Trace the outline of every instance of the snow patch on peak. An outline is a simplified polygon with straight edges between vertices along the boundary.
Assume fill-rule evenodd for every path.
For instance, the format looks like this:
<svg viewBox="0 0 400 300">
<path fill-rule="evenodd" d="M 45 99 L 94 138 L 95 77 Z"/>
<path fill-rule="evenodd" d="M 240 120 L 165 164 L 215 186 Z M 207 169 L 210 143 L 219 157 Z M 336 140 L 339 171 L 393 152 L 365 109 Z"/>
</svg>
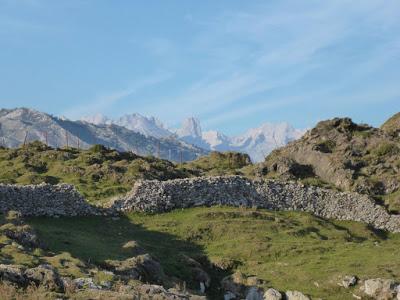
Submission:
<svg viewBox="0 0 400 300">
<path fill-rule="evenodd" d="M 191 117 L 184 120 L 181 128 L 176 131 L 176 134 L 180 137 L 187 137 L 200 138 L 201 140 L 202 135 L 202 131 L 200 122 L 197 118 Z"/>
</svg>

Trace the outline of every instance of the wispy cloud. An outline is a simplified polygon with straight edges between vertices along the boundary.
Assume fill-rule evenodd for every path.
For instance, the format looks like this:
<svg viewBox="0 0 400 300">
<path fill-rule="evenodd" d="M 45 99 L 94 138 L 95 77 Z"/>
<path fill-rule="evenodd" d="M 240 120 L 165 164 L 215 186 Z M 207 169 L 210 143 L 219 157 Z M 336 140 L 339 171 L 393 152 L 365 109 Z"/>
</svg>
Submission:
<svg viewBox="0 0 400 300">
<path fill-rule="evenodd" d="M 85 104 L 78 107 L 74 105 L 73 107 L 63 112 L 63 116 L 64 115 L 72 119 L 76 119 L 86 115 L 90 115 L 98 113 L 106 113 L 107 109 L 108 109 L 116 105 L 120 101 L 130 96 L 133 96 L 140 91 L 145 88 L 155 86 L 171 78 L 173 73 L 164 72 L 162 71 L 136 81 L 132 83 L 128 88 L 122 89 L 99 95 L 95 99 L 88 101 L 83 101 Z"/>
</svg>

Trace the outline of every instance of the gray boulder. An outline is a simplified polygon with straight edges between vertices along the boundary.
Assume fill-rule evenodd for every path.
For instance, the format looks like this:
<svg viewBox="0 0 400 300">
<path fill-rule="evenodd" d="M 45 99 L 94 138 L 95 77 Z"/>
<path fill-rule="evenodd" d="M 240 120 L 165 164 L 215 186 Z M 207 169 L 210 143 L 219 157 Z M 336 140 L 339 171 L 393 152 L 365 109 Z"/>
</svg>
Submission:
<svg viewBox="0 0 400 300">
<path fill-rule="evenodd" d="M 282 300 L 283 297 L 282 294 L 278 291 L 272 288 L 269 288 L 264 294 L 264 300 Z"/>
<path fill-rule="evenodd" d="M 24 286 L 27 284 L 27 280 L 25 276 L 24 275 L 24 269 L 22 266 L 14 265 L 10 265 L 0 264 L 0 281 L 11 282 L 9 283 L 14 283 L 20 286 Z"/>
<path fill-rule="evenodd" d="M 376 299 L 395 299 L 398 294 L 399 288 L 399 284 L 393 280 L 391 279 L 387 279 L 377 278 L 375 279 L 369 279 L 364 282 L 364 293 L 367 295 Z"/>
<path fill-rule="evenodd" d="M 352 287 L 352 286 L 356 285 L 358 280 L 356 276 L 345 276 L 342 281 L 342 286 L 346 288 Z"/>
<path fill-rule="evenodd" d="M 25 278 L 30 282 L 28 283 L 33 283 L 37 286 L 41 285 L 42 286 L 49 290 L 58 290 L 58 291 L 63 289 L 63 283 L 59 275 L 55 269 L 50 265 L 41 265 L 34 268 L 27 269 L 24 273 Z"/>
<path fill-rule="evenodd" d="M 157 261 L 148 254 L 144 254 L 121 261 L 113 260 L 109 260 L 105 263 L 111 268 L 112 268 L 114 273 L 128 279 L 134 279 L 139 280 L 144 282 L 155 283 L 163 283 L 165 276 L 164 272 L 159 262 Z"/>
<path fill-rule="evenodd" d="M 302 293 L 298 291 L 288 291 L 284 294 L 286 294 L 286 299 L 289 300 L 310 300 L 310 298 Z"/>
</svg>

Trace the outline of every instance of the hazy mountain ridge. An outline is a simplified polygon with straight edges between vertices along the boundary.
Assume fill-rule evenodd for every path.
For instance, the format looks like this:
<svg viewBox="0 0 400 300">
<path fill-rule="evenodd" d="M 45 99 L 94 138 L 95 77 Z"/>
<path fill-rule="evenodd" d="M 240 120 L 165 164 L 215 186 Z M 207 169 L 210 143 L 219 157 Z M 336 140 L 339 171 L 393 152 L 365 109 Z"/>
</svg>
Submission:
<svg viewBox="0 0 400 300">
<path fill-rule="evenodd" d="M 133 151 L 138 154 L 145 155 L 150 154 L 177 161 L 182 160 L 192 160 L 202 155 L 207 154 L 206 150 L 197 147 L 171 138 L 156 138 L 152 136 L 146 136 L 137 132 L 115 124 L 95 124 L 82 121 L 73 121 L 63 118 L 56 117 L 34 110 L 26 108 L 18 108 L 14 109 L 4 109 L 0 110 L 0 142 L 3 146 L 12 147 L 16 147 L 25 142 L 37 140 L 44 142 L 53 147 L 62 147 L 67 146 L 86 148 L 94 144 L 101 144 L 118 150 L 129 151 Z"/>
<path fill-rule="evenodd" d="M 180 140 L 185 142 L 207 150 L 218 151 L 235 151 L 248 153 L 254 162 L 262 161 L 271 151 L 301 137 L 305 132 L 305 130 L 294 129 L 289 123 L 264 123 L 259 127 L 250 129 L 243 134 L 236 136 L 228 136 L 218 131 L 212 130 L 203 132 L 199 118 L 190 117 L 184 120 L 181 127 L 177 129 L 169 129 L 160 121 L 153 117 L 146 117 L 136 113 L 135 114 L 125 115 L 115 120 L 109 118 L 99 114 L 91 117 L 86 117 L 81 120 L 95 124 L 116 124 L 141 133 L 147 136 L 151 136 L 159 138 L 166 137 L 176 137 Z"/>
</svg>

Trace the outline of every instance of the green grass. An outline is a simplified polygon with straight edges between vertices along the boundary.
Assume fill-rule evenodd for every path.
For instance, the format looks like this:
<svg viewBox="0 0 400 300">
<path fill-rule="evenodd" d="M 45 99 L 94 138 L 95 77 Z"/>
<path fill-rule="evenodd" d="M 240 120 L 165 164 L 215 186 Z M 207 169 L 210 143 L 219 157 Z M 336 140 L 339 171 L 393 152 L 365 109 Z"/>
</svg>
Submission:
<svg viewBox="0 0 400 300">
<path fill-rule="evenodd" d="M 398 255 L 400 244 L 400 235 L 371 230 L 368 226 L 354 222 L 327 221 L 305 213 L 293 212 L 273 212 L 262 210 L 218 207 L 211 208 L 196 208 L 155 215 L 135 213 L 129 214 L 117 220 L 103 217 L 49 219 L 51 218 L 33 218 L 27 222 L 36 229 L 52 251 L 59 253 L 67 252 L 84 261 L 90 260 L 99 264 L 108 259 L 125 259 L 131 254 L 122 247 L 126 242 L 134 240 L 148 252 L 160 260 L 167 274 L 188 281 L 188 272 L 181 263 L 181 253 L 203 261 L 208 260 L 218 265 L 226 265 L 232 268 L 226 272 L 213 272 L 214 284 L 230 272 L 239 271 L 247 275 L 255 275 L 265 281 L 265 286 L 272 286 L 281 290 L 299 290 L 312 296 L 327 299 L 352 299 L 351 290 L 345 290 L 337 285 L 342 275 L 355 274 L 361 278 L 382 277 L 400 279 L 400 259 Z"/>
<path fill-rule="evenodd" d="M 127 152 L 119 152 L 96 145 L 87 150 L 70 149 L 52 149 L 38 142 L 34 142 L 24 147 L 13 149 L 0 148 L 0 183 L 37 184 L 44 182 L 53 184 L 62 183 L 72 184 L 91 202 L 102 202 L 116 195 L 125 193 L 131 189 L 135 181 L 139 179 L 157 179 L 161 180 L 191 176 L 190 172 L 179 169 L 172 162 L 151 157 L 143 157 Z"/>
<path fill-rule="evenodd" d="M 79 150 L 75 148 L 52 149 L 39 142 L 34 142 L 22 147 L 15 149 L 0 148 L 0 183 L 15 184 L 38 184 L 43 182 L 52 184 L 63 183 L 73 184 L 77 189 L 90 203 L 102 203 L 117 195 L 123 194 L 130 190 L 138 179 L 155 179 L 162 180 L 209 175 L 230 175 L 235 174 L 246 175 L 252 170 L 242 171 L 243 167 L 251 168 L 252 164 L 248 155 L 234 152 L 220 153 L 214 152 L 207 156 L 202 157 L 192 162 L 177 164 L 150 156 L 144 157 L 128 152 L 118 152 L 100 145 L 95 145 L 87 150 Z"/>
</svg>

